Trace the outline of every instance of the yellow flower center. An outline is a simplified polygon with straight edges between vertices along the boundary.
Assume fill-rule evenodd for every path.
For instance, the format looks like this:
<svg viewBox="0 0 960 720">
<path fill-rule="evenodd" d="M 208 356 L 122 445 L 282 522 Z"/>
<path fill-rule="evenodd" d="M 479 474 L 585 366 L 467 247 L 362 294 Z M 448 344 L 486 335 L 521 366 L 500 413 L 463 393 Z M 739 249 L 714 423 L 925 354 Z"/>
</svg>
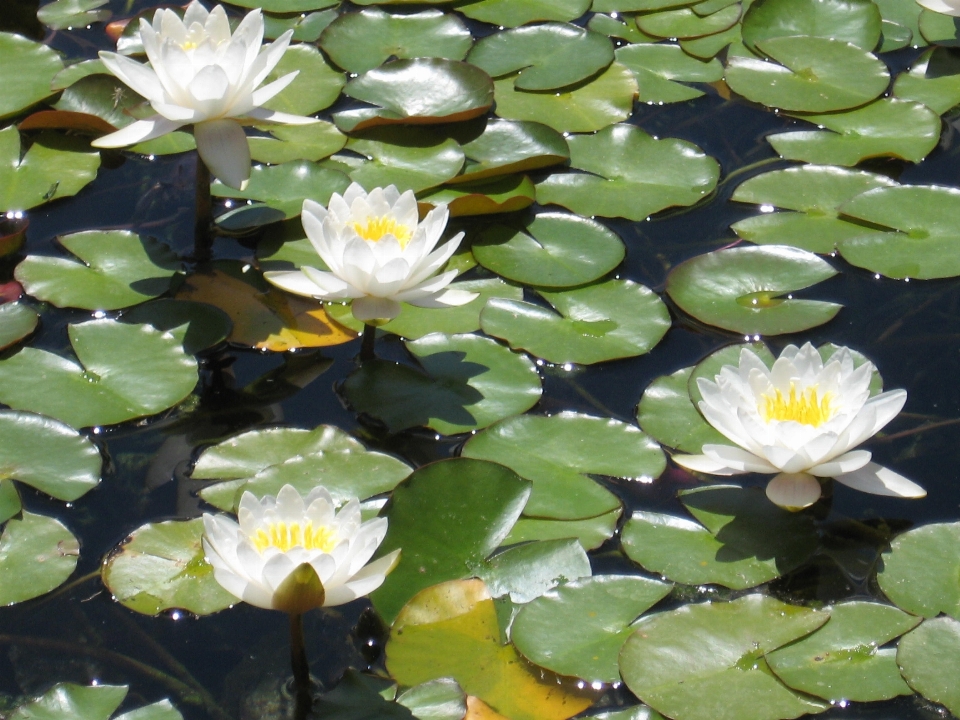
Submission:
<svg viewBox="0 0 960 720">
<path fill-rule="evenodd" d="M 197 43 L 189 40 L 181 44 L 181 49 L 188 52 L 197 49 L 198 45 Z"/>
<path fill-rule="evenodd" d="M 401 248 L 405 248 L 412 238 L 413 232 L 408 226 L 398 223 L 395 218 L 388 216 L 368 217 L 365 223 L 353 222 L 351 226 L 361 238 L 368 241 L 377 242 L 387 235 L 392 235 L 399 241 Z"/>
<path fill-rule="evenodd" d="M 286 553 L 297 545 L 307 550 L 319 550 L 326 553 L 331 552 L 336 544 L 336 535 L 335 530 L 327 526 L 314 527 L 311 520 L 304 524 L 280 522 L 272 523 L 258 529 L 252 540 L 254 545 L 261 554 L 269 547 L 275 547 Z"/>
<path fill-rule="evenodd" d="M 832 406 L 833 394 L 829 392 L 820 397 L 816 385 L 811 386 L 798 393 L 794 383 L 791 383 L 789 395 L 785 397 L 779 389 L 775 390 L 772 394 L 766 393 L 762 394 L 758 410 L 762 418 L 767 422 L 774 421 L 794 421 L 807 425 L 818 427 L 832 418 L 836 412 L 836 408 Z"/>
</svg>

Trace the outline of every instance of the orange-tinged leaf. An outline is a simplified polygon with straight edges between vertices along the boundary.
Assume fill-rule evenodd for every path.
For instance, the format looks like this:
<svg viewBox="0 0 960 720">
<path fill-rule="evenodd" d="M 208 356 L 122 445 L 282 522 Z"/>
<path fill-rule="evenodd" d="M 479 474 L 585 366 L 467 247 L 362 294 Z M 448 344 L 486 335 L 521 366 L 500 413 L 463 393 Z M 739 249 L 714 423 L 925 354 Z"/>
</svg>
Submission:
<svg viewBox="0 0 960 720">
<path fill-rule="evenodd" d="M 474 696 L 467 696 L 467 713 L 463 720 L 510 720 L 495 711 L 488 705 L 478 698 Z"/>
<path fill-rule="evenodd" d="M 242 345 L 279 352 L 306 347 L 324 347 L 346 343 L 357 337 L 356 333 L 331 319 L 321 305 L 316 301 L 287 294 L 268 284 L 257 271 L 238 261 L 222 261 L 214 264 L 214 269 L 186 277 L 176 295 L 178 299 L 198 301 L 214 305 L 227 313 L 233 322 L 233 329 L 227 341 Z"/>
<path fill-rule="evenodd" d="M 387 664 L 391 676 L 401 684 L 411 686 L 442 677 L 454 677 L 467 694 L 481 699 L 495 714 L 476 715 L 476 719 L 505 717 L 511 720 L 565 720 L 583 711 L 595 701 L 599 693 L 588 688 L 578 689 L 576 679 L 560 677 L 530 664 L 519 655 L 512 645 L 501 645 L 496 609 L 483 581 L 472 579 L 446 582 L 421 591 L 402 609 L 395 622 L 386 648 Z"/>
<path fill-rule="evenodd" d="M 21 131 L 45 129 L 60 129 L 71 130 L 98 135 L 114 132 L 117 128 L 99 117 L 91 114 L 71 111 L 51 110 L 35 112 L 23 120 L 18 126 Z"/>
</svg>

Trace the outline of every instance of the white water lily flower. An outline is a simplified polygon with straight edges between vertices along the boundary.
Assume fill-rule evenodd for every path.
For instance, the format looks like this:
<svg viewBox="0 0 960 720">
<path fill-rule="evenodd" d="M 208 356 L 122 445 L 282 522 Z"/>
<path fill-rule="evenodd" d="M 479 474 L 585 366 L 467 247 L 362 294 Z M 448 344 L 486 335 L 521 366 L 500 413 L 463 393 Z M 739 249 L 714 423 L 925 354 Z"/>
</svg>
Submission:
<svg viewBox="0 0 960 720">
<path fill-rule="evenodd" d="M 476 298 L 478 294 L 447 288 L 458 271 L 438 272 L 453 254 L 463 237 L 462 232 L 435 250 L 448 218 L 447 206 L 436 206 L 419 224 L 417 203 L 412 190 L 400 194 L 394 185 L 366 192 L 354 182 L 342 196 L 333 193 L 327 209 L 312 200 L 304 200 L 301 220 L 308 238 L 329 272 L 306 266 L 297 271 L 276 271 L 263 274 L 271 283 L 292 293 L 328 301 L 352 300 L 352 315 L 366 323 L 390 320 L 399 314 L 401 301 L 427 309 L 462 305 Z"/>
<path fill-rule="evenodd" d="M 237 598 L 258 607 L 299 614 L 315 607 L 340 605 L 369 594 L 380 586 L 397 561 L 400 550 L 395 551 L 373 562 L 368 563 L 387 532 L 387 519 L 377 518 L 361 523 L 359 501 L 353 498 L 337 512 L 331 495 L 324 487 L 317 487 L 304 499 L 292 485 L 285 485 L 275 497 L 267 496 L 260 500 L 247 491 L 241 498 L 237 522 L 225 515 L 204 514 L 203 548 L 218 583 Z"/>
<path fill-rule="evenodd" d="M 259 9 L 247 13 L 232 36 L 226 13 L 219 5 L 209 12 L 195 0 L 187 8 L 182 20 L 170 9 L 156 10 L 152 24 L 141 18 L 139 34 L 150 64 L 145 65 L 116 53 L 100 52 L 100 58 L 110 72 L 149 101 L 156 114 L 94 141 L 92 145 L 105 148 L 124 147 L 159 137 L 192 123 L 199 155 L 215 176 L 230 187 L 241 188 L 250 177 L 250 150 L 240 120 L 301 124 L 314 123 L 315 119 L 271 111 L 261 107 L 295 80 L 297 72 L 292 72 L 261 88 L 261 84 L 276 66 L 288 47 L 293 31 L 289 30 L 271 44 L 261 49 L 265 24 Z"/>
<path fill-rule="evenodd" d="M 935 12 L 952 16 L 960 16 L 960 0 L 917 0 L 918 4 L 927 9 Z"/>
<path fill-rule="evenodd" d="M 739 366 L 724 365 L 714 382 L 700 377 L 697 384 L 703 398 L 698 405 L 706 421 L 738 446 L 704 444 L 701 455 L 676 455 L 673 459 L 685 468 L 710 474 L 779 473 L 767 486 L 767 494 L 774 503 L 793 510 L 812 505 L 820 496 L 820 485 L 816 478 L 832 478 L 857 490 L 880 495 L 903 497 L 924 497 L 924 489 L 887 468 L 872 462 L 870 451 L 853 449 L 879 431 L 900 411 L 906 400 L 905 390 L 894 390 L 871 397 L 869 387 L 874 367 L 869 361 L 856 368 L 850 350 L 841 347 L 825 365 L 818 351 L 809 342 L 800 349 L 790 344 L 769 369 L 751 349 L 741 349 Z"/>
</svg>

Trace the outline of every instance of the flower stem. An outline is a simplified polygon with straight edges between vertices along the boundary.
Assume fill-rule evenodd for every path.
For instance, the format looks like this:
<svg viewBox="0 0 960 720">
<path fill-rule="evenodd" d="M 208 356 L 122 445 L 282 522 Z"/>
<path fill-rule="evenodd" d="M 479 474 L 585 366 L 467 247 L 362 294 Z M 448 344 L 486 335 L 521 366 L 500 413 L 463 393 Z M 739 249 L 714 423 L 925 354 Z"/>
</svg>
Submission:
<svg viewBox="0 0 960 720">
<path fill-rule="evenodd" d="M 293 672 L 296 701 L 295 718 L 306 718 L 312 706 L 312 700 L 309 669 L 304 638 L 302 614 L 298 613 L 290 613 L 290 622 L 291 663 Z"/>
<path fill-rule="evenodd" d="M 205 263 L 210 261 L 212 257 L 213 232 L 212 202 L 210 189 L 211 181 L 211 175 L 209 169 L 197 153 L 196 160 L 196 187 L 194 260 L 199 263 Z"/>
<path fill-rule="evenodd" d="M 365 323 L 362 335 L 362 342 L 359 357 L 361 362 L 368 361 L 375 359 L 375 349 L 376 327 Z"/>
</svg>

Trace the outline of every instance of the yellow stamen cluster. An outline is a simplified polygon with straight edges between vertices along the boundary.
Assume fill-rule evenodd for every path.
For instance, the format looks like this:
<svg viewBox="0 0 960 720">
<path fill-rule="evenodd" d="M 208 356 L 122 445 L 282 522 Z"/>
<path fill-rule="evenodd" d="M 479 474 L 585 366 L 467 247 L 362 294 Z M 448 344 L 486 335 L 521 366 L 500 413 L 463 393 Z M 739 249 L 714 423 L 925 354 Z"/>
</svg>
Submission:
<svg viewBox="0 0 960 720">
<path fill-rule="evenodd" d="M 786 398 L 778 388 L 771 393 L 762 394 L 758 410 L 762 418 L 767 422 L 774 421 L 794 421 L 807 425 L 818 427 L 832 418 L 836 412 L 836 408 L 832 406 L 833 394 L 828 392 L 824 394 L 822 398 L 818 396 L 818 389 L 816 385 L 811 386 L 798 393 L 795 385 L 791 383 L 789 394 Z"/>
<path fill-rule="evenodd" d="M 269 547 L 275 547 L 283 552 L 287 552 L 298 545 L 306 550 L 318 550 L 328 553 L 332 551 L 336 544 L 336 535 L 335 530 L 327 526 L 314 527 L 310 520 L 304 524 L 294 522 L 289 524 L 281 521 L 267 525 L 258 529 L 252 539 L 254 545 L 261 554 Z"/>
<path fill-rule="evenodd" d="M 393 217 L 387 216 L 380 217 L 368 217 L 365 224 L 354 222 L 350 225 L 363 240 L 376 242 L 388 235 L 392 235 L 398 240 L 402 248 L 406 247 L 413 235 L 412 231 L 408 226 L 398 223 Z"/>
</svg>

